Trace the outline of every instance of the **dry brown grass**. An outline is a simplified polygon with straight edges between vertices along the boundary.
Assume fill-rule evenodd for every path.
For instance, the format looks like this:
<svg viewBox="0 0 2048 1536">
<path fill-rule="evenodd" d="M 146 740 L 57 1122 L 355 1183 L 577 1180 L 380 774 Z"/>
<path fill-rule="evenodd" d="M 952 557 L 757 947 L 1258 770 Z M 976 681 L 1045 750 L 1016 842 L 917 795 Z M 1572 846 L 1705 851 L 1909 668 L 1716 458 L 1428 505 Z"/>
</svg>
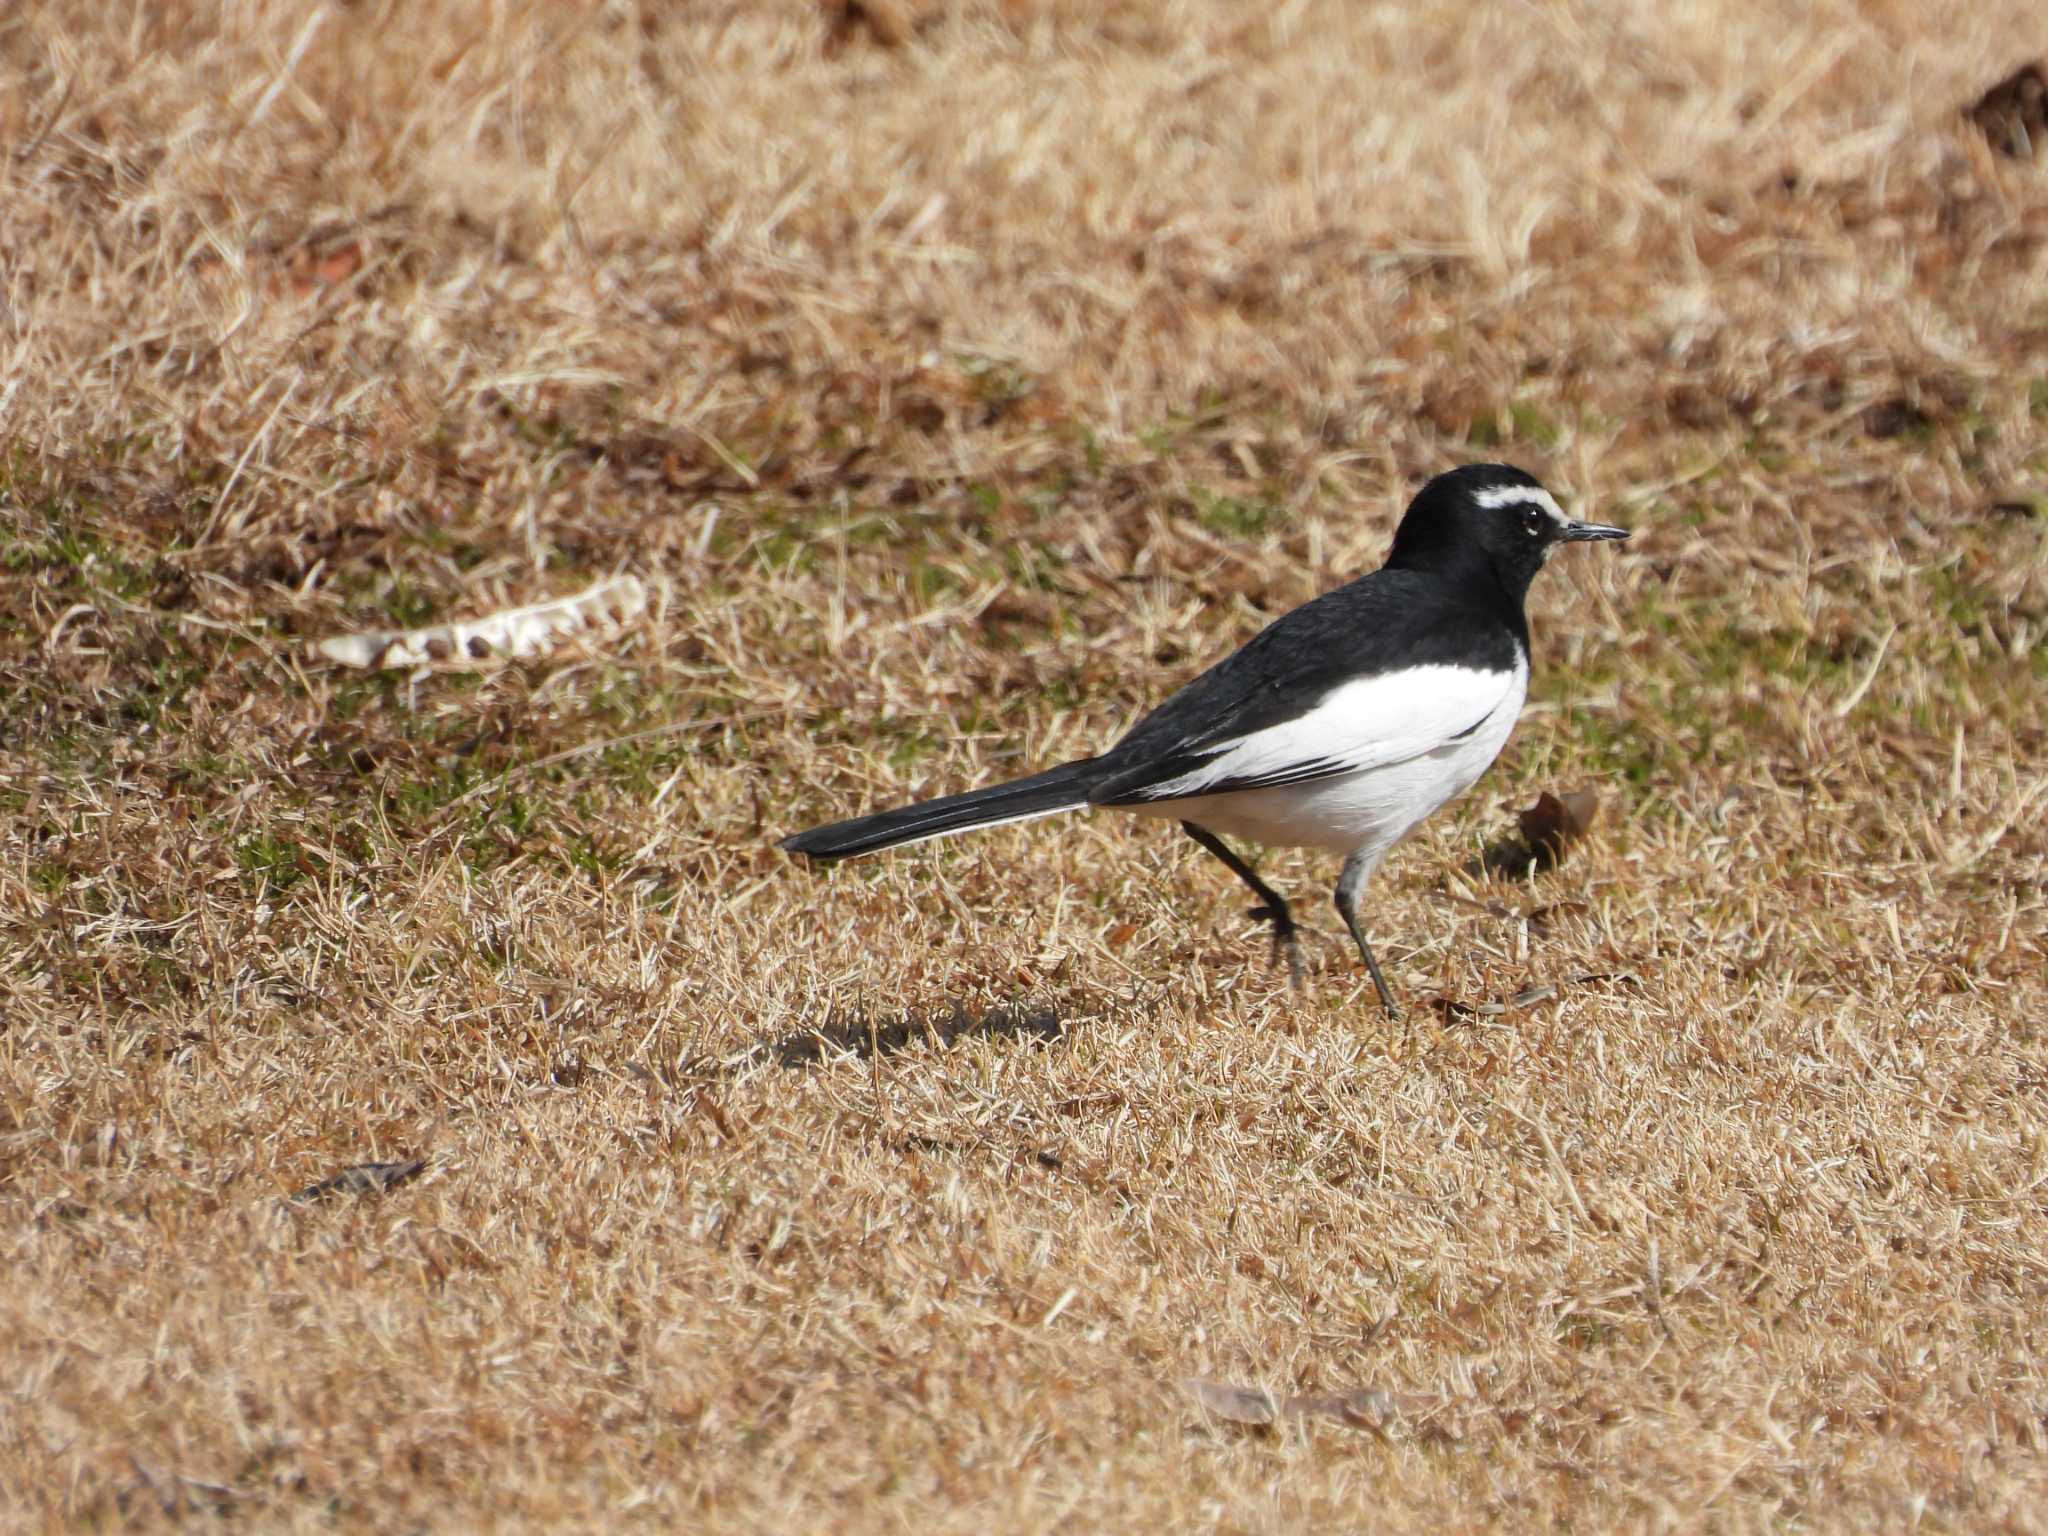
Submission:
<svg viewBox="0 0 2048 1536">
<path fill-rule="evenodd" d="M 147 1525 L 202 1513 L 271 1527 L 712 1526 L 729 1529 L 1789 1526 L 2042 1530 L 2048 1501 L 2048 939 L 2048 661 L 2048 167 L 1996 156 L 1955 109 L 2045 43 L 2036 4 L 1096 6 L 1073 0 L 834 6 L 49 1 L 0 19 L 0 1506 L 9 1525 Z M 1369 922 L 1413 1017 L 1388 1026 L 1327 918 L 1315 860 L 1267 861 L 1323 927 L 1305 997 L 1270 976 L 1238 888 L 1167 830 L 1107 817 L 1011 830 L 812 877 L 766 848 L 779 831 L 1085 752 L 1268 616 L 1372 562 L 1419 477 L 1471 457 L 1510 457 L 1642 531 L 1623 557 L 1567 560 L 1540 585 L 1537 699 L 1500 768 L 1376 882 Z M 664 594 L 624 641 L 482 673 L 371 680 L 308 663 L 311 637 L 551 596 L 623 568 Z M 1608 805 L 1592 841 L 1534 884 L 1474 883 L 1459 868 L 1535 791 L 1590 782 Z M 1308 1394 L 1379 1392 L 1372 1415 L 1233 1428 L 1183 1392 L 1186 1376 Z M 286 1198 L 346 1164 L 420 1157 L 425 1174 L 385 1193 Z"/>
</svg>

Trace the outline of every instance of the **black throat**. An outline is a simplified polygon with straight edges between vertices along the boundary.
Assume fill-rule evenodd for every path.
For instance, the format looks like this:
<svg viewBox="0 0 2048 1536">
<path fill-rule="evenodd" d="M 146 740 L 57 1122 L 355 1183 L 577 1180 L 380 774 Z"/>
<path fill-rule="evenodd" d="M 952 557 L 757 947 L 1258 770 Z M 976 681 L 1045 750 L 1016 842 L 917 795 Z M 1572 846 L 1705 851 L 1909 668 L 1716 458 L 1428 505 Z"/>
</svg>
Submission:
<svg viewBox="0 0 2048 1536">
<path fill-rule="evenodd" d="M 1486 614 L 1509 626 L 1526 656 L 1530 638 L 1525 605 L 1528 590 L 1543 561 L 1539 549 L 1495 551 L 1476 541 L 1461 539 L 1408 539 L 1410 524 L 1405 520 L 1384 568 L 1410 571 L 1430 577 L 1457 604 Z"/>
</svg>

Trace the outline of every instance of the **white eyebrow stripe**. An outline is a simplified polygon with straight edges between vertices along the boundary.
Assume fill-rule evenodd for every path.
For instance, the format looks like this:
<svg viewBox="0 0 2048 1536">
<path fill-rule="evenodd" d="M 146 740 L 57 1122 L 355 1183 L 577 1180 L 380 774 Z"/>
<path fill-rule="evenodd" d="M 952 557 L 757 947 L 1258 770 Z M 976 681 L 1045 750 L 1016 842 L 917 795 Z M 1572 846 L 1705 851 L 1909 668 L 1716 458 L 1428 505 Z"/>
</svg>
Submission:
<svg viewBox="0 0 2048 1536">
<path fill-rule="evenodd" d="M 1569 522 L 1549 492 L 1535 487 L 1511 486 L 1498 486 L 1480 490 L 1474 493 L 1475 504 L 1490 510 L 1512 505 L 1525 504 L 1538 506 L 1560 525 Z"/>
</svg>

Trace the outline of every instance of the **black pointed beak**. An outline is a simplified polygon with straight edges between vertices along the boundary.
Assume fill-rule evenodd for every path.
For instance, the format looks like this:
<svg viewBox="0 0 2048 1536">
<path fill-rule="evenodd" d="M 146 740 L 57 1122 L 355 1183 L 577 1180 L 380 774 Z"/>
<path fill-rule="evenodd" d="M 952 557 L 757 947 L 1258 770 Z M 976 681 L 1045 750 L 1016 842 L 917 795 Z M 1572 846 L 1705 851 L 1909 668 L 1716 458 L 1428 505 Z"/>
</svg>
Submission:
<svg viewBox="0 0 2048 1536">
<path fill-rule="evenodd" d="M 1561 541 L 1570 542 L 1625 540 L 1630 537 L 1630 530 L 1615 526 L 1584 522 L 1574 521 L 1568 523 L 1559 537 Z"/>
</svg>

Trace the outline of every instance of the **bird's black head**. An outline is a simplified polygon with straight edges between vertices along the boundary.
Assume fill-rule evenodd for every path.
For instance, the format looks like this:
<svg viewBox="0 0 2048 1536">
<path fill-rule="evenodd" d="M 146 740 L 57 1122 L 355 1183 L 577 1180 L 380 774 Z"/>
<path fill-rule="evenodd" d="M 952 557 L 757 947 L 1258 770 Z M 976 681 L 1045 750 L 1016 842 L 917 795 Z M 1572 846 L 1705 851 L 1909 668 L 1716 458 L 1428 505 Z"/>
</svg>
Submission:
<svg viewBox="0 0 2048 1536">
<path fill-rule="evenodd" d="M 1552 548 L 1563 542 L 1627 539 L 1627 529 L 1570 520 L 1536 479 L 1520 470 L 1500 463 L 1463 466 L 1435 477 L 1418 493 L 1401 521 L 1387 563 L 1388 567 L 1427 570 L 1464 580 L 1493 580 L 1505 596 L 1518 605 Z"/>
</svg>

